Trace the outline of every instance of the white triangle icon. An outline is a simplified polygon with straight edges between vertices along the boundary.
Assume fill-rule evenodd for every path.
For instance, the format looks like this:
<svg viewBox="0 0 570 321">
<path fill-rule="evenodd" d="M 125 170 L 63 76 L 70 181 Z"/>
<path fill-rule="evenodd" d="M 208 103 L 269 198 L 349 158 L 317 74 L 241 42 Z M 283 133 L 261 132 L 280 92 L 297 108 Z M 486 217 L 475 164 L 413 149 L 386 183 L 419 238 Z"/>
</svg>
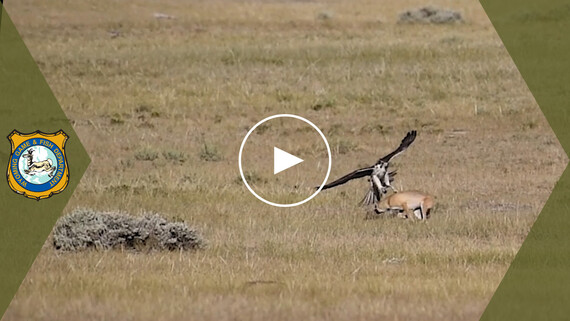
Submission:
<svg viewBox="0 0 570 321">
<path fill-rule="evenodd" d="M 274 146 L 274 175 L 280 172 L 296 165 L 304 161 L 304 160 L 286 152 Z"/>
</svg>

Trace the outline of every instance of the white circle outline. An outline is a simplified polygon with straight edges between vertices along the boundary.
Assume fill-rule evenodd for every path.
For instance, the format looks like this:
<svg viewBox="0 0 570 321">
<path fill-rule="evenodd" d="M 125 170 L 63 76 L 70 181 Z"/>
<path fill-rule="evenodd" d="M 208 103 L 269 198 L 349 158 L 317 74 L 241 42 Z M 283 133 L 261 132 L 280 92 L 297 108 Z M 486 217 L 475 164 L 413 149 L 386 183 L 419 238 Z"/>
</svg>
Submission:
<svg viewBox="0 0 570 321">
<path fill-rule="evenodd" d="M 332 162 L 331 152 L 329 144 L 326 138 L 320 129 L 310 121 L 300 116 L 292 114 L 275 114 L 277 115 L 270 116 L 260 121 L 251 128 L 246 135 L 240 147 L 238 159 L 239 170 L 241 177 L 247 188 L 257 199 L 269 205 L 277 207 L 294 207 L 306 203 L 312 199 L 322 190 L 324 185 L 327 181 L 331 172 Z M 325 178 L 317 190 L 312 195 L 305 199 L 296 203 L 284 204 L 272 202 L 265 199 L 257 194 L 250 186 L 245 178 L 242 167 L 242 153 L 246 142 L 252 132 L 259 126 L 265 122 L 277 118 L 281 118 L 283 117 L 292 118 L 300 120 L 310 125 L 318 132 L 325 143 L 327 150 L 329 160 L 327 173 Z"/>
</svg>

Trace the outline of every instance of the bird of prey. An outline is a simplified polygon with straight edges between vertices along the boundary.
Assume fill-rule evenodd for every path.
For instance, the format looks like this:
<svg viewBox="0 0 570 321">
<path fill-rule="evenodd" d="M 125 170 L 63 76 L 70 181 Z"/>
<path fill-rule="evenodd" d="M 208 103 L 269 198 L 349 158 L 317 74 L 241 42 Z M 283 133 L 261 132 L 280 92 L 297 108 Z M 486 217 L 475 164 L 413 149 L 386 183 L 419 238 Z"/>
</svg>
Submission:
<svg viewBox="0 0 570 321">
<path fill-rule="evenodd" d="M 356 170 L 322 187 L 323 190 L 335 187 L 343 184 L 351 180 L 364 177 L 369 177 L 370 187 L 366 195 L 360 204 L 364 205 L 377 204 L 381 197 L 381 195 L 386 193 L 388 187 L 397 194 L 397 191 L 391 184 L 396 173 L 396 171 L 388 172 L 389 162 L 395 157 L 403 152 L 412 144 L 415 139 L 417 134 L 416 129 L 408 132 L 397 149 L 378 160 L 374 165 Z"/>
</svg>

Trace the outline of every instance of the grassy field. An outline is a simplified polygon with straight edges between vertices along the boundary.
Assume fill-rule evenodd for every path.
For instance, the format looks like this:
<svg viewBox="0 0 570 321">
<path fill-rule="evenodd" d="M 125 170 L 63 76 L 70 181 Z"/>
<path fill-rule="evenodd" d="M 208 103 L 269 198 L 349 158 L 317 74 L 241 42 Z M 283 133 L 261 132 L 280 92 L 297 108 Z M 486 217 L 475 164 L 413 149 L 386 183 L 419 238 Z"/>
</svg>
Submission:
<svg viewBox="0 0 570 321">
<path fill-rule="evenodd" d="M 7 2 L 5 6 L 93 160 L 65 212 L 81 207 L 128 212 L 157 211 L 170 218 L 182 219 L 198 229 L 208 243 L 208 248 L 192 253 L 153 253 L 107 252 L 57 253 L 47 241 L 3 320 L 417 320 L 478 320 L 568 160 L 478 2 L 433 0 L 429 4 L 460 11 L 467 21 L 459 25 L 398 25 L 398 13 L 427 4 L 421 1 L 149 1 L 55 1 L 23 0 Z M 435 195 L 439 205 L 427 224 L 391 219 L 364 220 L 364 211 L 357 205 L 368 185 L 362 180 L 322 193 L 304 206 L 288 209 L 271 208 L 251 196 L 239 179 L 237 156 L 241 140 L 251 126 L 266 116 L 285 112 L 307 117 L 322 129 L 334 149 L 331 179 L 373 162 L 396 146 L 407 130 L 418 129 L 419 135 L 413 146 L 393 164 L 399 171 L 395 184 L 398 189 L 420 189 Z M 155 19 L 154 13 L 170 14 L 175 19 Z M 312 147 L 300 140 L 299 149 Z"/>
</svg>

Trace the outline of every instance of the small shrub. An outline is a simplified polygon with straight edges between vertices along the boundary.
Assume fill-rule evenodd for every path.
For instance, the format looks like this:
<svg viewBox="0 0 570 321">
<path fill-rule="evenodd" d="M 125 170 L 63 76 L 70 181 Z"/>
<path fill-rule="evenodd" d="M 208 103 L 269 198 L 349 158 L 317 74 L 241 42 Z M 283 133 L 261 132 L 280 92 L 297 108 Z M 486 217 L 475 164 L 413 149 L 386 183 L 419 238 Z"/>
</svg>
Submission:
<svg viewBox="0 0 570 321">
<path fill-rule="evenodd" d="M 115 195 L 124 194 L 129 192 L 133 189 L 132 188 L 130 185 L 126 184 L 118 184 L 116 185 L 110 185 L 106 187 L 105 188 L 106 191 L 110 193 Z"/>
<path fill-rule="evenodd" d="M 317 14 L 317 19 L 320 20 L 324 21 L 332 19 L 334 15 L 332 12 L 328 11 L 322 11 Z"/>
<path fill-rule="evenodd" d="M 522 130 L 530 130 L 534 129 L 538 127 L 538 123 L 534 120 L 528 120 L 522 124 Z"/>
<path fill-rule="evenodd" d="M 153 161 L 159 158 L 159 152 L 148 147 L 140 150 L 136 152 L 134 156 L 136 160 L 145 161 Z"/>
<path fill-rule="evenodd" d="M 385 135 L 393 130 L 393 126 L 389 125 L 385 126 L 383 124 L 375 123 L 369 123 L 364 125 L 359 129 L 360 134 L 366 134 L 375 133 L 383 135 Z"/>
<path fill-rule="evenodd" d="M 255 172 L 245 172 L 244 174 L 245 178 L 249 185 L 261 184 L 265 184 L 269 181 L 265 178 L 261 177 L 260 175 Z M 243 180 L 241 176 L 238 176 L 235 181 L 237 184 L 241 184 Z"/>
<path fill-rule="evenodd" d="M 290 92 L 286 92 L 279 90 L 277 90 L 275 94 L 278 102 L 288 102 L 292 101 L 294 97 L 292 93 Z"/>
<path fill-rule="evenodd" d="M 133 161 L 133 160 L 129 158 L 127 159 L 121 159 L 119 163 L 120 163 L 120 165 L 119 169 L 123 170 L 127 168 L 131 168 L 132 167 L 134 162 Z"/>
<path fill-rule="evenodd" d="M 170 222 L 158 214 L 154 213 L 145 213 L 141 218 L 118 212 L 100 212 L 90 209 L 76 209 L 69 214 L 60 218 L 55 225 L 53 232 L 53 245 L 55 249 L 62 251 L 78 251 L 90 249 L 104 250 L 117 249 L 123 249 L 140 251 L 145 250 L 190 250 L 202 248 L 206 245 L 196 231 L 182 222 Z"/>
<path fill-rule="evenodd" d="M 262 124 L 258 126 L 255 131 L 257 135 L 262 135 L 268 131 L 269 129 L 270 131 L 271 126 L 267 124 Z"/>
<path fill-rule="evenodd" d="M 125 122 L 124 118 L 120 114 L 116 113 L 110 117 L 110 123 L 116 125 L 124 124 Z"/>
<path fill-rule="evenodd" d="M 136 109 L 135 107 L 135 112 L 140 113 L 148 113 L 152 111 L 153 109 L 153 107 L 149 105 L 141 104 L 143 105 L 139 105 Z"/>
<path fill-rule="evenodd" d="M 319 110 L 331 108 L 335 106 L 335 102 L 336 103 L 334 98 L 328 98 L 330 99 L 326 99 L 318 101 L 311 106 L 311 110 L 312 109 L 315 111 L 319 111 Z"/>
<path fill-rule="evenodd" d="M 221 154 L 215 146 L 208 145 L 207 143 L 204 143 L 201 151 L 199 155 L 200 159 L 204 161 L 219 161 L 223 160 L 223 156 Z"/>
<path fill-rule="evenodd" d="M 464 21 L 462 16 L 459 12 L 451 10 L 435 8 L 435 7 L 428 6 L 423 8 L 408 10 L 400 14 L 399 19 L 399 23 L 429 23 L 438 24 L 455 23 L 459 23 Z"/>
<path fill-rule="evenodd" d="M 187 156 L 184 152 L 180 151 L 172 150 L 168 150 L 162 152 L 163 157 L 168 160 L 175 161 L 182 163 L 186 161 L 187 160 Z"/>
<path fill-rule="evenodd" d="M 358 145 L 348 140 L 340 139 L 333 142 L 331 147 L 333 151 L 337 153 L 338 154 L 346 154 L 350 152 L 358 150 Z"/>
</svg>

